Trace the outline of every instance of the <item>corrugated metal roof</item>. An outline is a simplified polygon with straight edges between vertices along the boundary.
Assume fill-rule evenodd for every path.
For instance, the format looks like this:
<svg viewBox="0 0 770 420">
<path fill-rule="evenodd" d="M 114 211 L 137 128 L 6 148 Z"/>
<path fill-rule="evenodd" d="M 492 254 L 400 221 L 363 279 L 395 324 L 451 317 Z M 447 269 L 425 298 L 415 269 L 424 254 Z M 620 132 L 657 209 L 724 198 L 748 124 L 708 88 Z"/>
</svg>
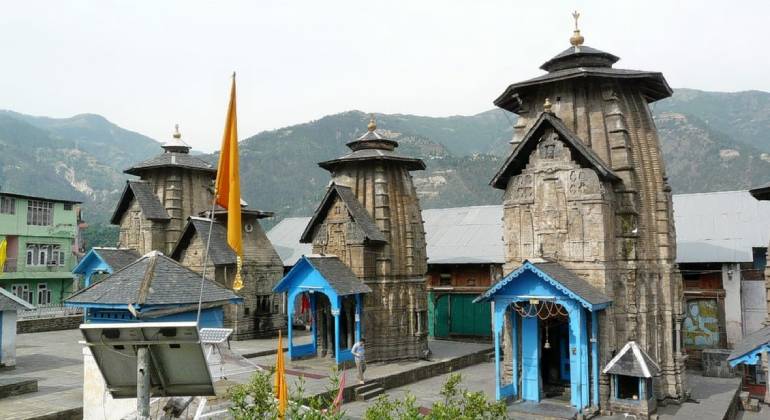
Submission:
<svg viewBox="0 0 770 420">
<path fill-rule="evenodd" d="M 432 264 L 499 263 L 504 263 L 502 235 L 502 206 L 491 205 L 440 209 L 422 210 L 422 217 L 425 222 L 428 262 Z M 313 245 L 299 243 L 300 236 L 310 221 L 309 217 L 285 218 L 266 234 L 282 259 L 284 266 L 293 266 L 301 256 L 311 254 Z"/>
<path fill-rule="evenodd" d="M 478 206 L 423 210 L 422 214 L 426 236 L 428 263 L 433 264 L 500 263 L 504 263 L 504 249 L 502 237 L 502 219 L 503 211 L 501 205 L 491 205 L 487 206 Z"/>
<path fill-rule="evenodd" d="M 305 244 L 299 242 L 301 235 L 310 221 L 311 217 L 296 217 L 294 218 L 285 218 L 267 232 L 268 238 L 278 253 L 282 261 L 284 266 L 293 266 L 304 255 L 310 255 L 312 252 L 312 244 Z"/>
<path fill-rule="evenodd" d="M 718 192 L 674 195 L 673 202 L 677 241 L 677 262 L 682 263 L 715 262 L 749 262 L 753 260 L 752 247 L 767 247 L 770 240 L 770 202 L 758 201 L 747 191 Z"/>
<path fill-rule="evenodd" d="M 674 195 L 673 200 L 677 239 L 677 262 L 683 263 L 702 262 L 749 262 L 753 261 L 752 248 L 767 247 L 770 240 L 770 202 L 756 200 L 746 191 L 718 192 Z M 423 210 L 422 215 L 425 222 L 428 262 L 432 264 L 494 263 L 504 263 L 504 253 L 502 221 L 503 210 L 501 205 L 490 205 Z M 285 266 L 294 265 L 299 257 L 312 252 L 311 244 L 299 244 L 299 238 L 311 218 L 286 218 L 268 232 L 268 236 L 281 257 Z"/>
</svg>

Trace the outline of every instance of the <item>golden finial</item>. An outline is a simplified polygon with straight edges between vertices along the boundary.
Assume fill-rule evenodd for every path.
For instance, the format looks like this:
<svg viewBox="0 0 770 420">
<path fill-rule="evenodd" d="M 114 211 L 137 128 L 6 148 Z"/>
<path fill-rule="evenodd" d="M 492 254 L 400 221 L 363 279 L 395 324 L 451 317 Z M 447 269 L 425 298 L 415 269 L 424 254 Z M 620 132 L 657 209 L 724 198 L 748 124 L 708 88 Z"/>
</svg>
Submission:
<svg viewBox="0 0 770 420">
<path fill-rule="evenodd" d="M 580 16 L 580 14 L 577 10 L 572 13 L 575 23 L 575 28 L 572 36 L 570 40 L 571 45 L 578 47 L 583 44 L 584 38 L 581 34 L 578 24 L 578 20 Z"/>
<path fill-rule="evenodd" d="M 179 124 L 175 124 L 175 131 L 173 135 L 173 138 L 178 139 L 182 138 L 181 137 L 181 133 L 179 131 Z"/>
<path fill-rule="evenodd" d="M 367 127 L 369 129 L 367 130 L 371 132 L 375 131 L 377 127 L 375 118 L 374 114 L 370 114 L 370 120 Z"/>
<path fill-rule="evenodd" d="M 552 111 L 552 105 L 549 99 L 550 98 L 546 98 L 543 107 L 544 105 L 544 112 L 549 113 L 553 112 Z"/>
</svg>

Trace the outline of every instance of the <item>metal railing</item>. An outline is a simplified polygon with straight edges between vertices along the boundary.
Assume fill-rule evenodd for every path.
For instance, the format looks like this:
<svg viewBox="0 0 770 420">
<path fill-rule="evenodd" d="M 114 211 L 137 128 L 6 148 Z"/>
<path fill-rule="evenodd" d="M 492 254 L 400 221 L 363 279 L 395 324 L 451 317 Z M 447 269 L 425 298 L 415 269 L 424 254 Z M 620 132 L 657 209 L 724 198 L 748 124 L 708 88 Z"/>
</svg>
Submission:
<svg viewBox="0 0 770 420">
<path fill-rule="evenodd" d="M 67 307 L 62 304 L 48 304 L 44 305 L 38 305 L 35 309 L 18 311 L 18 320 L 33 319 L 50 318 L 63 317 L 83 314 L 82 308 L 72 307 Z"/>
</svg>

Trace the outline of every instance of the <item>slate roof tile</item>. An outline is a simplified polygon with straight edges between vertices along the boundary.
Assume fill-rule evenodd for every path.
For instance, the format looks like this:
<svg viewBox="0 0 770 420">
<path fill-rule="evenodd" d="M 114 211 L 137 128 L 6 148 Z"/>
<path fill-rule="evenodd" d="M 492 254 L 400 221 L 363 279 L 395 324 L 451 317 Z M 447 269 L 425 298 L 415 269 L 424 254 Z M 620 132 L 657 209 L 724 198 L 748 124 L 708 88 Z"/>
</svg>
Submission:
<svg viewBox="0 0 770 420">
<path fill-rule="evenodd" d="M 365 284 L 336 256 L 307 256 L 306 259 L 327 281 L 339 296 L 362 293 L 369 293 L 373 291 Z"/>
<path fill-rule="evenodd" d="M 136 250 L 124 248 L 114 248 L 94 247 L 93 250 L 112 268 L 113 272 L 117 271 L 139 259 L 140 255 Z"/>
<path fill-rule="evenodd" d="M 144 216 L 150 220 L 171 220 L 165 208 L 160 202 L 157 196 L 155 195 L 149 182 L 138 180 L 127 180 L 126 185 L 113 214 L 111 220 L 111 224 L 119 224 L 122 216 L 130 206 L 131 200 L 135 198 L 138 202 Z"/>
<path fill-rule="evenodd" d="M 125 170 L 124 173 L 135 175 L 141 175 L 141 173 L 148 169 L 163 167 L 177 167 L 207 172 L 215 174 L 217 170 L 212 164 L 202 159 L 187 153 L 167 152 L 158 155 L 150 159 L 137 164 Z"/>
<path fill-rule="evenodd" d="M 151 252 L 99 282 L 75 294 L 65 301 L 69 304 L 110 304 L 167 305 L 194 304 L 198 302 L 202 275 L 187 268 L 158 252 Z M 221 302 L 226 303 L 232 300 L 241 300 L 237 294 L 207 278 L 203 283 L 203 303 Z"/>
</svg>

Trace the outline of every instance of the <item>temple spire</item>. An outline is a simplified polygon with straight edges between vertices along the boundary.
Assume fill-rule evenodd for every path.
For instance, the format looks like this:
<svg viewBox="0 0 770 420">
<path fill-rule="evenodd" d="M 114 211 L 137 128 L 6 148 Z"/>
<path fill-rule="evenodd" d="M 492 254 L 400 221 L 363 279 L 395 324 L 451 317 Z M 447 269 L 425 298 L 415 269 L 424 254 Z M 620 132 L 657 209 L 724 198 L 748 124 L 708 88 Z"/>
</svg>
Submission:
<svg viewBox="0 0 770 420">
<path fill-rule="evenodd" d="M 370 120 L 367 127 L 369 132 L 373 132 L 375 131 L 377 127 L 375 117 L 373 113 L 371 114 L 370 115 Z"/>
<path fill-rule="evenodd" d="M 575 48 L 579 48 L 579 46 L 583 44 L 585 38 L 581 35 L 578 23 L 578 20 L 581 14 L 577 11 L 573 11 L 572 15 L 575 22 L 575 28 L 572 37 L 570 38 L 570 42 Z"/>
<path fill-rule="evenodd" d="M 166 152 L 189 153 L 191 147 L 182 140 L 181 139 L 181 134 L 179 130 L 179 124 L 175 124 L 175 130 L 172 135 L 172 139 L 161 146 Z"/>
</svg>

